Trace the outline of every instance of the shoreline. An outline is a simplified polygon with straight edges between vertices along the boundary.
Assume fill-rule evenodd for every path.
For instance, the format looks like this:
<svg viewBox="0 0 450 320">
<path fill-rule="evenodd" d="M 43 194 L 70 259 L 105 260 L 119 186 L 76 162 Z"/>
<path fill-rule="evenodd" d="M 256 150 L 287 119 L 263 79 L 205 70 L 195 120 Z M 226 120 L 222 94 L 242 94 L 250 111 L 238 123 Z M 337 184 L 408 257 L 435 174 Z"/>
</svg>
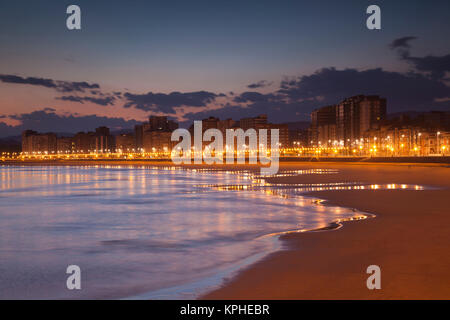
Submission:
<svg viewBox="0 0 450 320">
<path fill-rule="evenodd" d="M 80 160 L 50 160 L 28 161 L 18 161 L 14 160 L 0 161 L 0 166 L 96 166 L 100 165 L 123 166 L 136 166 L 159 167 L 174 167 L 196 169 L 229 170 L 227 171 L 246 170 L 253 171 L 264 167 L 260 164 L 226 164 L 228 163 L 210 165 L 205 163 L 199 164 L 175 164 L 170 160 L 105 160 L 84 159 Z M 335 169 L 353 167 L 433 167 L 450 168 L 450 156 L 449 159 L 441 162 L 383 162 L 339 161 L 280 161 L 278 170 L 314 169 L 321 168 L 331 168 Z"/>
<path fill-rule="evenodd" d="M 450 156 L 425 156 L 421 157 L 407 156 L 398 156 L 396 157 L 319 157 L 280 157 L 279 162 L 280 166 L 293 164 L 296 165 L 321 163 L 328 164 L 361 164 L 392 165 L 445 165 L 450 166 Z M 117 159 L 113 158 L 109 159 L 79 159 L 48 159 L 30 160 L 8 159 L 0 159 L 0 165 L 8 164 L 13 165 L 40 165 L 44 164 L 53 165 L 71 165 L 75 163 L 98 164 L 114 164 L 127 165 L 144 164 L 161 165 L 185 166 L 230 167 L 240 166 L 257 167 L 264 167 L 260 163 L 256 164 L 239 164 L 235 163 L 229 164 L 224 159 L 223 164 L 218 164 L 208 165 L 204 163 L 200 164 L 191 163 L 178 165 L 174 164 L 170 158 L 152 159 Z"/>
<path fill-rule="evenodd" d="M 123 298 L 126 300 L 140 299 L 149 300 L 169 300 L 173 299 L 178 300 L 199 300 L 211 293 L 221 289 L 224 281 L 236 278 L 242 271 L 247 269 L 260 262 L 283 249 L 284 245 L 280 238 L 286 236 L 302 233 L 314 233 L 334 231 L 339 229 L 348 223 L 368 219 L 377 218 L 374 214 L 365 212 L 355 211 L 357 215 L 353 218 L 340 219 L 330 222 L 327 226 L 316 228 L 303 230 L 295 229 L 264 235 L 261 237 L 269 237 L 274 244 L 272 248 L 267 252 L 262 251 L 254 254 L 225 268 L 220 268 L 208 276 L 192 282 L 188 282 L 183 284 L 134 295 Z M 300 196 L 316 200 L 321 200 L 316 197 L 305 194 Z M 333 207 L 334 205 L 324 200 L 321 205 Z"/>
<path fill-rule="evenodd" d="M 224 283 L 222 287 L 201 297 L 201 299 L 383 299 L 450 299 L 450 259 L 448 255 L 450 239 L 450 217 L 448 203 L 450 195 L 450 170 L 445 167 L 412 167 L 393 166 L 373 167 L 344 167 L 340 166 L 342 171 L 338 177 L 310 177 L 319 183 L 323 183 L 343 179 L 351 180 L 358 175 L 365 182 L 383 183 L 413 183 L 438 188 L 431 190 L 367 190 L 321 191 L 310 192 L 304 195 L 323 199 L 330 205 L 350 208 L 376 215 L 376 219 L 365 219 L 352 223 L 344 222 L 341 229 L 320 232 L 292 233 L 280 236 L 284 250 L 273 253 L 262 260 L 243 270 L 238 276 Z M 366 286 L 367 277 L 366 268 L 373 263 L 381 267 L 382 290 L 368 290 Z M 305 179 L 301 176 L 295 177 L 273 178 L 276 182 L 295 183 Z M 331 167 L 323 164 L 325 168 Z"/>
<path fill-rule="evenodd" d="M 279 169 L 339 169 L 338 174 L 305 175 L 267 178 L 269 182 L 290 184 L 309 183 L 358 182 L 370 184 L 406 183 L 436 188 L 428 190 L 340 190 L 307 192 L 303 195 L 322 199 L 329 205 L 356 209 L 360 212 L 377 215 L 375 219 L 362 219 L 353 223 L 343 222 L 343 227 L 333 230 L 302 232 L 291 232 L 278 237 L 283 249 L 269 254 L 262 259 L 242 269 L 233 277 L 225 281 L 219 288 L 199 296 L 199 299 L 450 299 L 450 258 L 448 254 L 450 239 L 450 213 L 448 203 L 450 196 L 450 167 L 445 164 L 362 163 L 282 162 Z M 112 162 L 73 161 L 61 163 L 33 163 L 30 165 L 114 165 L 137 166 L 176 166 L 170 162 Z M 382 274 L 382 290 L 368 290 L 366 286 L 366 267 L 373 264 L 380 265 Z M 225 165 L 182 165 L 176 167 L 200 168 L 224 170 L 257 170 L 257 165 Z"/>
</svg>

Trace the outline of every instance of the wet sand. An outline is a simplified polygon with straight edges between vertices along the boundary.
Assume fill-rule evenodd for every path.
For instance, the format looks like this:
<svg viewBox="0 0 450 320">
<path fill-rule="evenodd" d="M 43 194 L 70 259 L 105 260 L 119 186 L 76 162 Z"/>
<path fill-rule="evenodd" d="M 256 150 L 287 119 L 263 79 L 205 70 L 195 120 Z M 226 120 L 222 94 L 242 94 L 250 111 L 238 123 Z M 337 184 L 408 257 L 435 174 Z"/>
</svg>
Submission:
<svg viewBox="0 0 450 320">
<path fill-rule="evenodd" d="M 311 196 L 322 198 L 334 204 L 376 214 L 376 218 L 346 223 L 338 230 L 285 235 L 281 238 L 287 250 L 274 253 L 243 271 L 234 278 L 226 282 L 223 287 L 206 295 L 203 299 L 450 299 L 450 168 L 443 166 L 393 165 L 381 164 L 371 165 L 316 163 L 318 164 L 282 164 L 283 168 L 295 169 L 318 168 L 336 168 L 342 171 L 338 174 L 273 178 L 273 182 L 294 183 L 311 183 L 345 181 L 356 181 L 374 183 L 398 183 L 417 184 L 440 188 L 433 190 L 360 190 L 312 192 Z M 366 268 L 373 264 L 381 267 L 381 290 L 368 290 L 366 286 Z"/>
</svg>

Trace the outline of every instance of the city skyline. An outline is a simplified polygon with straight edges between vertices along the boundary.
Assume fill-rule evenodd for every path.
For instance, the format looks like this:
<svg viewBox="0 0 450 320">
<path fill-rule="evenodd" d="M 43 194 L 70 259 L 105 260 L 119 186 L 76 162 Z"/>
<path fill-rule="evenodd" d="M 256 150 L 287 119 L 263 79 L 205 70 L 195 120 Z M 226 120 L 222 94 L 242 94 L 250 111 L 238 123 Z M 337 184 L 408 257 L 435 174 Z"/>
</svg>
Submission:
<svg viewBox="0 0 450 320">
<path fill-rule="evenodd" d="M 448 2 L 436 2 L 432 7 L 420 2 L 380 3 L 383 14 L 383 29 L 375 32 L 365 28 L 367 2 L 350 1 L 338 6 L 329 1 L 320 1 L 316 4 L 288 1 L 282 4 L 269 2 L 239 4 L 231 2 L 228 6 L 195 2 L 189 4 L 173 3 L 172 9 L 162 3 L 152 5 L 139 1 L 124 9 L 116 4 L 78 2 L 82 10 L 83 28 L 78 32 L 64 29 L 66 3 L 27 4 L 27 11 L 20 1 L 3 5 L 0 22 L 10 28 L 1 28 L 0 37 L 4 44 L 0 53 L 0 137 L 16 136 L 26 129 L 41 131 L 76 132 L 104 125 L 116 130 L 132 127 L 152 115 L 165 115 L 187 127 L 193 121 L 211 116 L 237 119 L 265 113 L 276 123 L 309 120 L 309 113 L 319 107 L 359 94 L 384 96 L 388 99 L 390 112 L 446 110 L 450 107 L 450 89 L 448 85 L 448 74 L 450 62 L 450 46 L 445 36 L 448 32 Z M 430 23 L 417 26 L 412 22 L 419 17 Z M 26 21 L 37 28 L 25 28 L 17 21 Z"/>
<path fill-rule="evenodd" d="M 312 111 L 310 124 L 303 122 L 295 122 L 276 124 L 270 122 L 266 114 L 235 120 L 230 118 L 222 119 L 212 116 L 195 122 L 199 123 L 202 138 L 210 128 L 224 135 L 241 131 L 249 135 L 247 144 L 245 137 L 238 145 L 244 144 L 244 152 L 258 152 L 250 147 L 252 133 L 258 141 L 260 128 L 272 133 L 272 128 L 277 130 L 277 144 L 281 151 L 281 156 L 302 157 L 317 156 L 346 156 L 359 157 L 363 155 L 378 156 L 413 156 L 446 155 L 450 150 L 450 112 L 433 111 L 413 114 L 404 113 L 388 118 L 386 97 L 357 95 L 343 99 L 335 104 L 321 107 Z M 13 157 L 24 157 L 42 155 L 70 155 L 90 157 L 104 154 L 108 157 L 115 154 L 118 158 L 133 159 L 137 157 L 144 159 L 172 157 L 178 143 L 177 139 L 172 140 L 172 135 L 178 136 L 175 130 L 179 128 L 178 122 L 171 120 L 166 116 L 150 116 L 146 122 L 135 125 L 133 131 L 111 132 L 109 128 L 104 126 L 97 127 L 94 131 L 81 131 L 71 136 L 59 134 L 53 132 L 41 133 L 31 130 L 22 131 L 22 152 L 12 154 Z M 202 142 L 201 153 L 209 151 L 211 147 L 217 152 L 221 153 L 223 149 L 216 150 L 215 142 Z M 194 125 L 190 125 L 188 135 L 194 137 Z M 223 148 L 227 150 L 234 147 L 227 144 L 222 138 Z"/>
</svg>

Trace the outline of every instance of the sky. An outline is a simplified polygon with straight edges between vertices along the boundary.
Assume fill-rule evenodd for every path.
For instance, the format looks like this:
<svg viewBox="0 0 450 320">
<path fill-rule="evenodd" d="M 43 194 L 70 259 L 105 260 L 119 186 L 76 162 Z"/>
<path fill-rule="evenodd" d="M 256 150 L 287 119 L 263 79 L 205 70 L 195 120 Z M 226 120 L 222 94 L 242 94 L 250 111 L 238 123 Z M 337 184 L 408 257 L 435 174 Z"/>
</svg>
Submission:
<svg viewBox="0 0 450 320">
<path fill-rule="evenodd" d="M 0 0 L 0 137 L 19 134 L 24 129 L 61 132 L 76 132 L 106 125 L 114 129 L 129 128 L 153 115 L 166 115 L 184 124 L 210 116 L 235 119 L 267 113 L 271 122 L 306 121 L 313 109 L 338 102 L 345 97 L 357 94 L 377 94 L 387 98 L 388 112 L 440 110 L 450 110 L 450 40 L 450 1 L 366 1 L 362 0 L 324 1 L 247 0 L 209 1 L 160 1 L 44 0 L 38 1 Z M 66 26 L 66 7 L 76 3 L 81 9 L 81 30 L 68 30 Z M 366 26 L 366 7 L 376 3 L 381 9 L 381 30 L 369 30 Z"/>
</svg>

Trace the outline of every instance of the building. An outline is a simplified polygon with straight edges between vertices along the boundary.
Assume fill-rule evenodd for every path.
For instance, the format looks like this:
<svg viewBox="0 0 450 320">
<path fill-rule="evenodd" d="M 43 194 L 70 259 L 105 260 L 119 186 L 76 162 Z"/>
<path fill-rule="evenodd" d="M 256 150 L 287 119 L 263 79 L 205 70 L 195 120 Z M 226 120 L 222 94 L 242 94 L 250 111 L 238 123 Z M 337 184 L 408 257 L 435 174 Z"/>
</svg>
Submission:
<svg viewBox="0 0 450 320">
<path fill-rule="evenodd" d="M 143 146 L 144 152 L 170 152 L 174 146 L 179 142 L 171 141 L 171 137 L 172 133 L 163 131 L 145 131 L 143 139 Z"/>
<path fill-rule="evenodd" d="M 134 131 L 135 143 L 135 147 L 138 151 L 139 150 L 143 149 L 143 140 L 144 132 L 149 130 L 150 126 L 150 124 L 148 123 L 142 123 L 144 124 L 136 125 L 135 124 Z"/>
<path fill-rule="evenodd" d="M 147 132 L 159 131 L 162 132 L 171 132 L 177 129 L 179 126 L 177 122 L 168 119 L 167 116 L 150 116 L 148 122 L 139 125 L 135 125 L 134 129 L 135 143 L 134 149 L 142 151 L 144 148 L 144 134 Z M 147 141 L 148 143 L 148 138 Z"/>
<path fill-rule="evenodd" d="M 239 120 L 239 127 L 243 129 L 244 131 L 251 128 L 257 130 L 262 128 L 268 124 L 267 116 L 268 115 L 264 114 L 259 115 L 259 116 L 251 118 L 244 118 Z"/>
<path fill-rule="evenodd" d="M 245 118 L 238 121 L 235 121 L 231 119 L 221 120 L 215 117 L 210 117 L 202 120 L 202 134 L 209 129 L 217 129 L 222 131 L 224 148 L 226 148 L 226 130 L 234 130 L 241 129 L 245 131 L 252 129 L 256 130 L 258 142 L 259 140 L 259 129 L 267 129 L 267 146 L 270 147 L 271 135 L 271 129 L 279 129 L 279 142 L 282 148 L 290 145 L 290 136 L 289 129 L 287 124 L 272 124 L 267 121 L 267 115 L 263 114 L 253 118 Z M 189 129 L 191 136 L 191 142 L 194 146 L 194 125 L 191 125 Z M 202 138 L 203 144 L 203 148 L 211 143 L 211 141 L 204 141 Z M 237 143 L 236 139 L 234 144 L 236 148 Z M 246 143 L 250 141 L 247 139 Z"/>
<path fill-rule="evenodd" d="M 136 152 L 137 150 L 135 146 L 135 136 L 132 134 L 120 134 L 115 136 L 115 146 L 116 152 Z"/>
<path fill-rule="evenodd" d="M 76 153 L 88 153 L 93 152 L 94 149 L 95 151 L 96 146 L 95 142 L 94 133 L 92 132 L 78 132 L 73 138 L 73 143 L 74 147 L 73 151 Z"/>
<path fill-rule="evenodd" d="M 219 129 L 225 137 L 226 131 L 228 129 L 232 129 L 236 127 L 238 123 L 230 118 L 227 119 L 218 121 L 217 125 L 217 129 Z"/>
<path fill-rule="evenodd" d="M 336 124 L 326 124 L 318 127 L 317 132 L 318 147 L 319 146 L 324 147 L 329 147 L 338 146 L 339 142 L 338 144 L 337 128 Z"/>
<path fill-rule="evenodd" d="M 359 131 L 362 136 L 366 131 L 371 129 L 378 128 L 382 122 L 386 119 L 386 99 L 382 98 L 378 96 L 366 96 L 359 102 L 360 110 L 360 126 Z"/>
<path fill-rule="evenodd" d="M 69 154 L 73 152 L 74 148 L 73 138 L 69 137 L 58 137 L 57 140 L 57 153 L 60 154 Z"/>
<path fill-rule="evenodd" d="M 299 147 L 305 147 L 309 145 L 309 131 L 308 129 L 296 128 L 289 128 L 289 146 L 294 148 Z"/>
<path fill-rule="evenodd" d="M 354 146 L 358 144 L 360 139 L 366 131 L 377 127 L 386 119 L 386 99 L 373 95 L 371 96 L 359 95 L 344 99 L 339 104 L 327 106 L 314 110 L 311 114 L 311 127 L 310 132 L 311 136 L 310 143 L 311 146 L 331 147 L 340 146 Z"/>
<path fill-rule="evenodd" d="M 311 113 L 311 140 L 310 144 L 316 146 L 321 145 L 325 143 L 329 140 L 329 136 L 333 135 L 333 142 L 336 138 L 336 130 L 337 118 L 336 114 L 337 110 L 337 105 L 329 105 L 331 106 L 326 106 L 319 109 L 315 110 Z"/>
<path fill-rule="evenodd" d="M 170 120 L 165 116 L 150 116 L 148 122 L 141 125 L 135 126 L 135 143 L 136 149 L 141 151 L 148 152 L 164 152 L 167 150 L 171 150 L 172 146 L 177 143 L 171 141 L 171 136 L 172 132 L 178 128 L 178 123 L 172 120 Z"/>
<path fill-rule="evenodd" d="M 267 131 L 268 146 L 270 146 L 271 136 L 271 129 L 279 129 L 279 142 L 281 147 L 288 147 L 290 144 L 289 133 L 289 129 L 287 124 L 273 124 L 268 122 L 267 114 L 261 114 L 256 117 L 250 118 L 244 118 L 239 121 L 239 127 L 245 131 L 249 129 L 255 129 L 257 133 L 259 141 L 259 129 L 266 129 Z"/>
<path fill-rule="evenodd" d="M 110 129 L 104 126 L 96 128 L 94 135 L 95 143 L 94 153 L 106 153 L 114 151 L 115 147 L 115 142 L 114 138 L 110 133 Z"/>
<path fill-rule="evenodd" d="M 450 123 L 448 119 L 450 112 L 444 112 L 432 111 L 417 114 L 413 116 L 406 114 L 399 114 L 392 118 L 381 122 L 378 127 L 368 130 L 364 133 L 362 149 L 373 155 L 394 156 L 412 156 L 449 155 L 450 131 Z"/>
<path fill-rule="evenodd" d="M 55 133 L 38 133 L 34 131 L 30 130 L 25 130 L 22 134 L 22 152 L 26 154 L 52 154 L 56 153 L 57 149 L 57 137 Z"/>
<path fill-rule="evenodd" d="M 178 128 L 178 124 L 174 121 L 172 120 L 168 120 L 167 116 L 150 116 L 149 119 L 149 127 L 144 130 L 149 131 L 156 131 L 171 132 L 176 129 Z"/>
<path fill-rule="evenodd" d="M 109 128 L 103 126 L 96 128 L 95 132 L 80 132 L 76 134 L 73 138 L 73 152 L 78 153 L 106 153 L 111 152 L 115 149 L 115 145 L 114 138 L 110 133 Z"/>
</svg>

